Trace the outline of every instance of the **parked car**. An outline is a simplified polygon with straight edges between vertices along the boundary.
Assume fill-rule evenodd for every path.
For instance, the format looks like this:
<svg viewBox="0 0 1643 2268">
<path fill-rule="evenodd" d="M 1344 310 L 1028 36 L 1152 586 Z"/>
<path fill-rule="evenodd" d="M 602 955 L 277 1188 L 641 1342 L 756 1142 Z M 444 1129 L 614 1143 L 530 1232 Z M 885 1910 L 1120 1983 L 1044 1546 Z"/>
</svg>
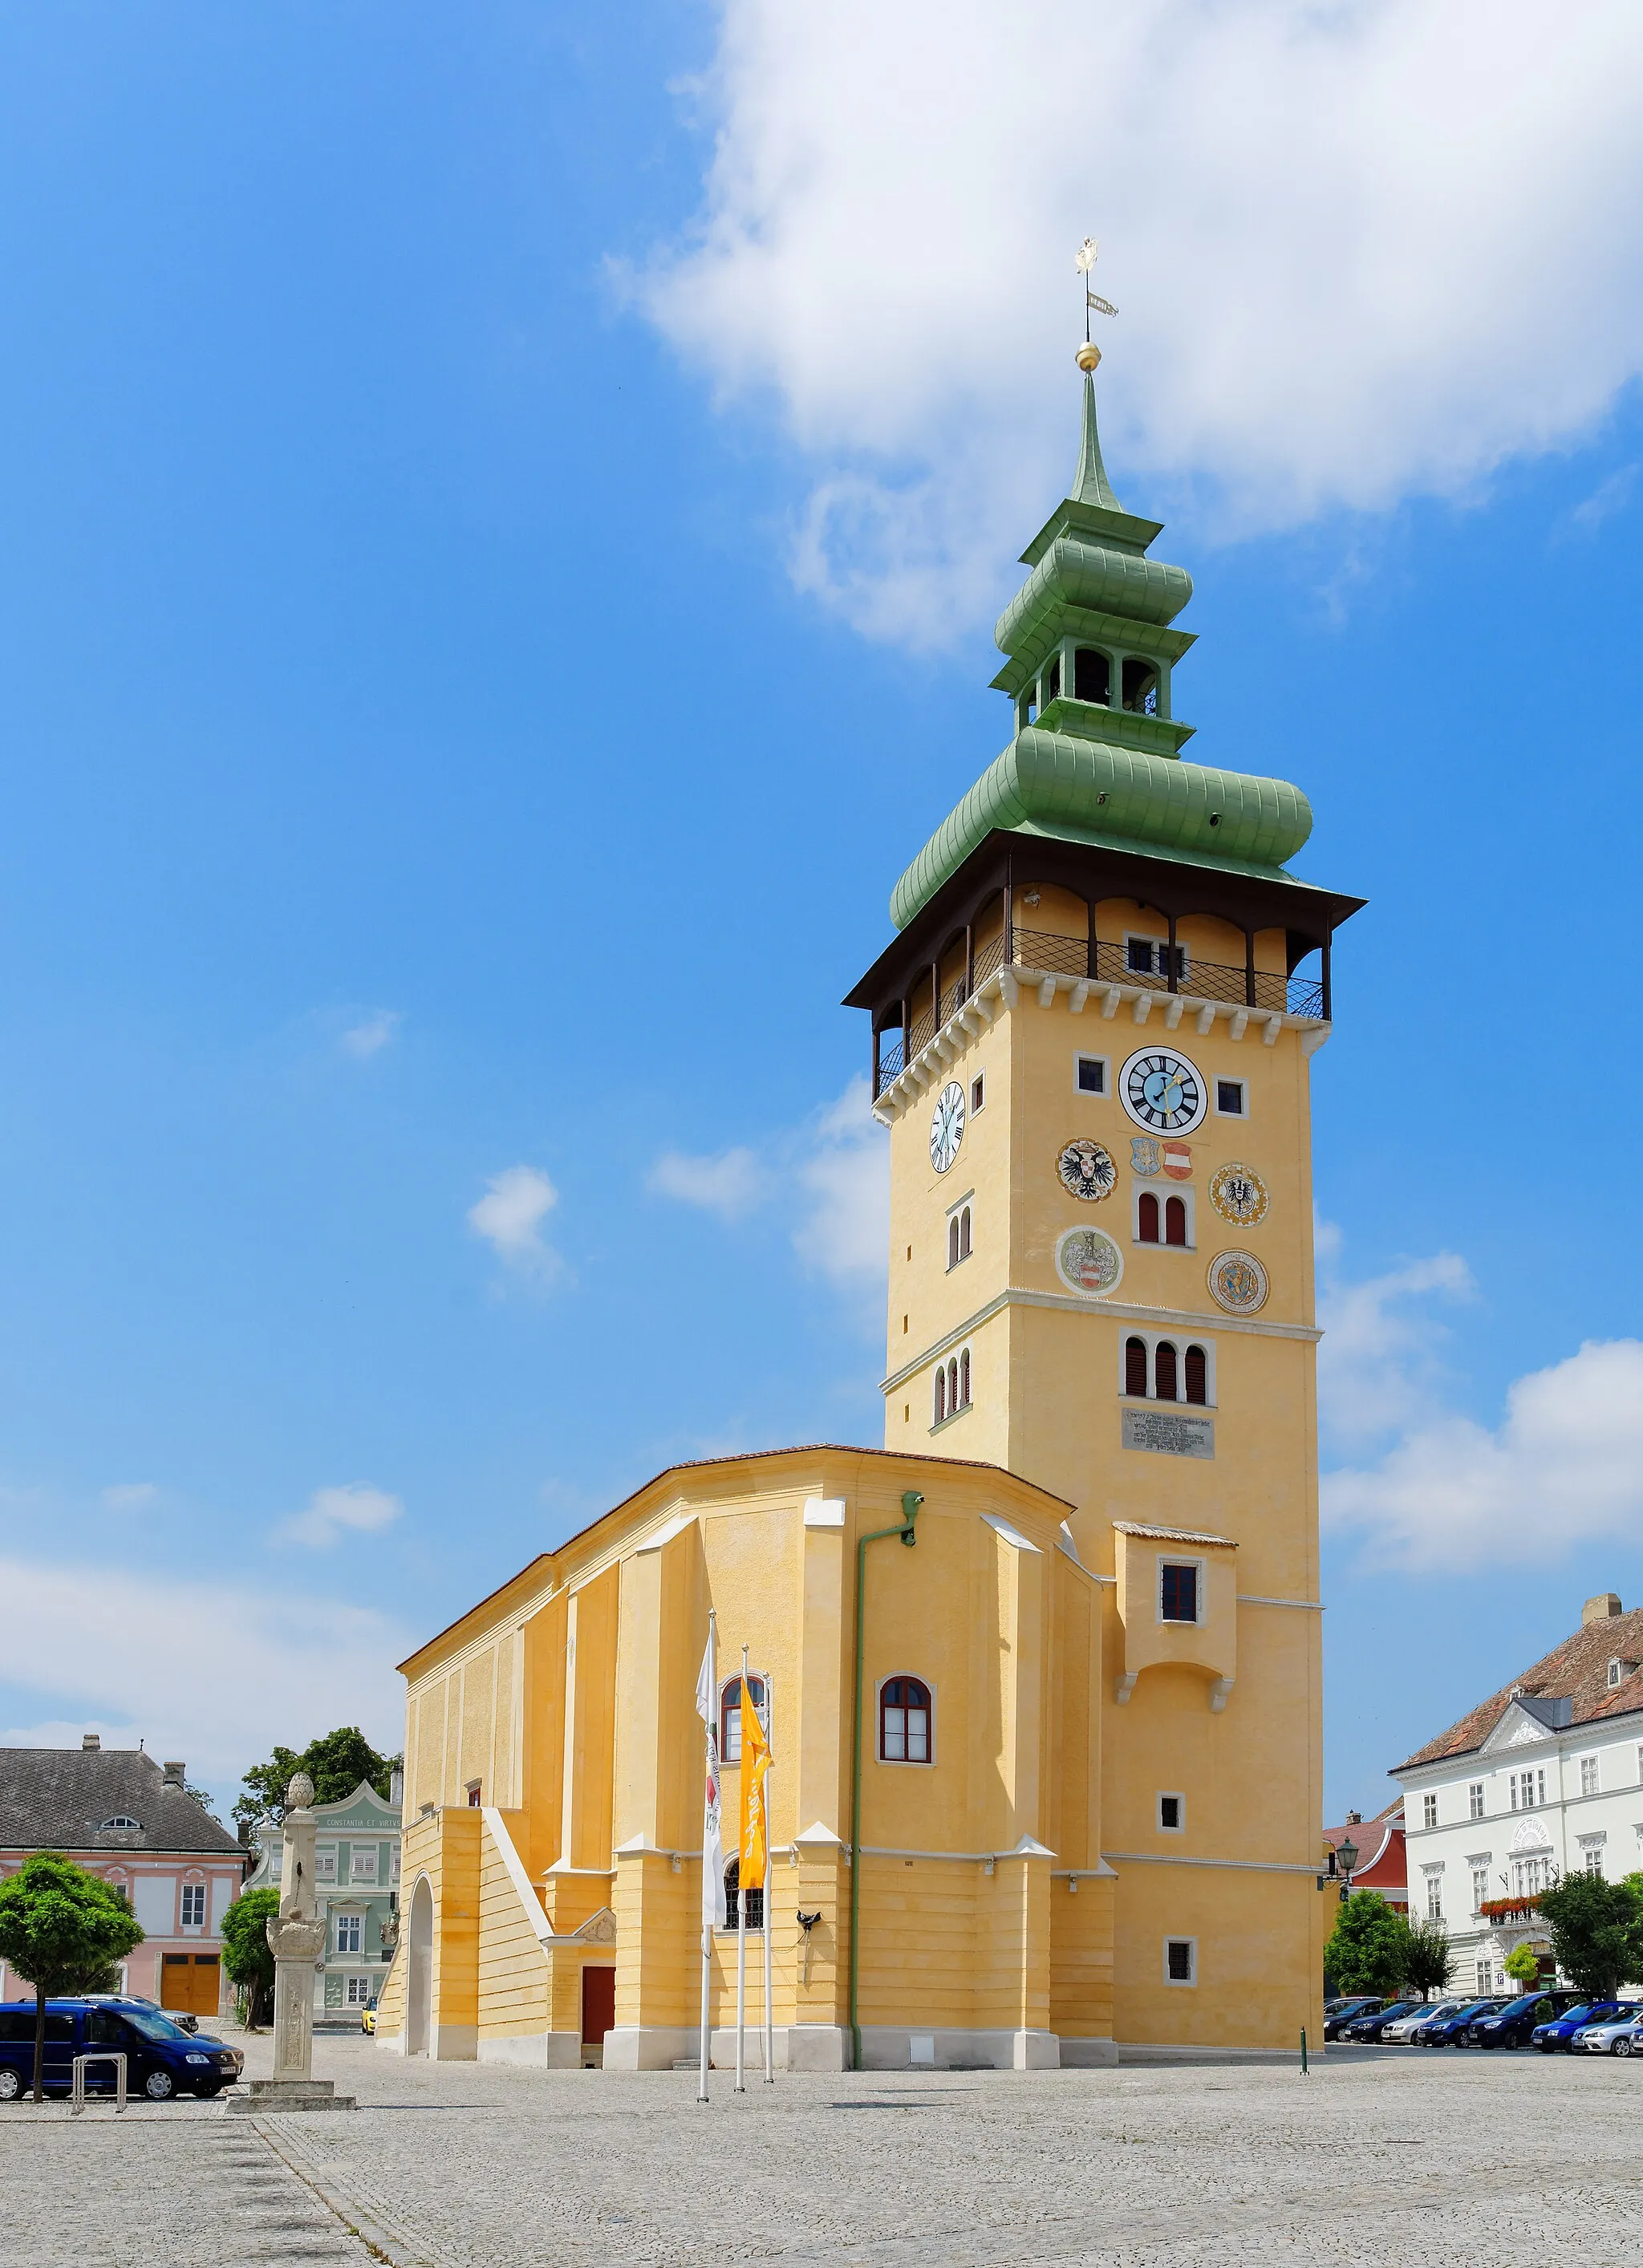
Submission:
<svg viewBox="0 0 1643 2268">
<path fill-rule="evenodd" d="M 1378 2010 L 1353 2019 L 1347 2024 L 1340 2036 L 1354 2042 L 1373 2043 L 1380 2040 L 1388 2023 L 1418 2008 L 1423 2004 L 1405 1999 L 1387 2002 Z"/>
<path fill-rule="evenodd" d="M 376 2030 L 376 2011 L 374 2006 L 369 2006 L 362 2009 L 360 2016 L 361 2031 L 368 2036 L 374 2036 Z"/>
<path fill-rule="evenodd" d="M 1395 2018 L 1387 2023 L 1380 2036 L 1382 2044 L 1409 2044 L 1414 2032 L 1424 2024 L 1435 2021 L 1458 2012 L 1464 2004 L 1456 1999 L 1437 2003 L 1428 2002 L 1416 2003 L 1408 2012 Z"/>
<path fill-rule="evenodd" d="M 1530 2036 L 1532 2044 L 1543 2052 L 1570 2051 L 1576 2034 L 1584 2028 L 1608 2021 L 1618 2021 L 1637 2009 L 1639 2003 L 1613 1999 L 1595 1999 L 1580 2002 L 1559 2018 L 1536 2027 Z"/>
<path fill-rule="evenodd" d="M 1599 2053 L 1610 2053 L 1624 2057 L 1643 2053 L 1643 2010 L 1634 2004 L 1627 2013 L 1584 2025 L 1571 2043 L 1573 2050 Z"/>
<path fill-rule="evenodd" d="M 1371 2014 L 1388 2004 L 1383 1996 L 1360 1995 L 1349 1997 L 1336 2003 L 1332 2012 L 1327 2008 L 1324 2035 L 1326 2042 L 1339 2037 L 1346 2024 Z"/>
<path fill-rule="evenodd" d="M 1472 2021 L 1481 2015 L 1492 2014 L 1507 2004 L 1501 1997 L 1492 1997 L 1464 2003 L 1448 2017 L 1432 2019 L 1422 2024 L 1411 2036 L 1417 2044 L 1428 2047 L 1460 2044 L 1462 2036 Z"/>
<path fill-rule="evenodd" d="M 141 2000 L 99 1995 L 93 1999 L 54 1999 L 47 2001 L 43 2085 L 50 2095 L 67 2095 L 71 2091 L 75 2055 L 102 2051 L 126 2054 L 128 2090 L 162 2102 L 181 2093 L 208 2099 L 239 2080 L 244 2057 L 217 2039 L 185 2033 L 163 2013 Z M 36 2004 L 32 2000 L 0 2004 L 0 2102 L 15 2101 L 33 2086 Z M 115 2071 L 110 2064 L 98 2064 L 86 2072 L 87 2092 L 114 2092 Z"/>
<path fill-rule="evenodd" d="M 1524 1995 L 1492 2014 L 1475 2020 L 1470 2027 L 1466 2044 L 1486 2049 L 1499 2047 L 1516 2049 L 1526 2045 L 1537 2026 L 1552 2021 L 1579 2002 L 1580 1996 L 1572 1990 L 1562 1989 Z"/>
</svg>

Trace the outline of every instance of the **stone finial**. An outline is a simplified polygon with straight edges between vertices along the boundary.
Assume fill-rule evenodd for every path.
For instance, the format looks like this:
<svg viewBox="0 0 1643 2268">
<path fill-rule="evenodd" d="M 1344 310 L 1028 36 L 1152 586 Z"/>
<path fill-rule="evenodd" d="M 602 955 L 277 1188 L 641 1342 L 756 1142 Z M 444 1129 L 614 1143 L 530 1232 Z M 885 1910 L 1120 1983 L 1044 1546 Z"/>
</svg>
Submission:
<svg viewBox="0 0 1643 2268">
<path fill-rule="evenodd" d="M 315 1792 L 312 1780 L 306 1772 L 299 1771 L 291 1778 L 287 1792 L 287 1810 L 307 1810 L 313 1803 Z"/>
<path fill-rule="evenodd" d="M 1583 1627 L 1620 1616 L 1624 1612 L 1619 1594 L 1610 1592 L 1588 1598 L 1583 1604 L 1581 1621 Z"/>
</svg>

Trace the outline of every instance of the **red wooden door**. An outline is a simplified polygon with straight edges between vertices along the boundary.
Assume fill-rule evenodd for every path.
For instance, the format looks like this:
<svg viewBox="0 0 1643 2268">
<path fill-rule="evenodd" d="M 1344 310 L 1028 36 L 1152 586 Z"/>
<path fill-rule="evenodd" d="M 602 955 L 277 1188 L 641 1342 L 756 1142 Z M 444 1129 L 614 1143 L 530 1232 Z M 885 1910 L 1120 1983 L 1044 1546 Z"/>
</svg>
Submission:
<svg viewBox="0 0 1643 2268">
<path fill-rule="evenodd" d="M 615 2025 L 615 1967 L 585 1966 L 582 1974 L 582 2041 L 585 2045 L 602 2046 L 605 2033 Z"/>
</svg>

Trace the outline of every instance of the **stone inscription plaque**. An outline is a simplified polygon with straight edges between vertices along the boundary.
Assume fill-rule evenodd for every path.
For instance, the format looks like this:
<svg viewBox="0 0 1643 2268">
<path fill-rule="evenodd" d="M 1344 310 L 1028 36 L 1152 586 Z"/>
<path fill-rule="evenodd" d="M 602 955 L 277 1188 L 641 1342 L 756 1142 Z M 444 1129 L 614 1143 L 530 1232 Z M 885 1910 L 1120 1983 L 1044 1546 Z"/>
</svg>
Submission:
<svg viewBox="0 0 1643 2268">
<path fill-rule="evenodd" d="M 1211 1419 L 1175 1415 L 1153 1409 L 1124 1408 L 1122 1412 L 1122 1442 L 1124 1448 L 1172 1455 L 1209 1459 L 1214 1458 L 1214 1425 Z"/>
</svg>

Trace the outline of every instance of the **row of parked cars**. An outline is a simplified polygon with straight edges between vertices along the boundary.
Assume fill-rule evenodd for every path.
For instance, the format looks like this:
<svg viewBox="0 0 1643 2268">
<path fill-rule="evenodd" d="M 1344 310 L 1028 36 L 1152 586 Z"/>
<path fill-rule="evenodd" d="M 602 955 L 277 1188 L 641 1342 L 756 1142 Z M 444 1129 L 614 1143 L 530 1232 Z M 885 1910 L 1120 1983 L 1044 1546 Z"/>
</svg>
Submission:
<svg viewBox="0 0 1643 2268">
<path fill-rule="evenodd" d="M 1595 1999 L 1565 1987 L 1511 1998 L 1502 1996 L 1430 2002 L 1352 1995 L 1326 2003 L 1325 2039 L 1402 2045 L 1516 2049 L 1529 2045 L 1544 2052 L 1585 2051 L 1643 2058 L 1643 1999 Z"/>
<path fill-rule="evenodd" d="M 216 2037 L 184 2029 L 174 2014 L 134 1995 L 92 1995 L 47 1999 L 42 2087 L 53 2097 L 70 2093 L 76 2057 L 88 2054 L 102 2058 L 116 2052 L 126 2058 L 128 2088 L 158 2102 L 182 2095 L 208 2099 L 239 2081 L 243 2067 L 243 2054 Z M 37 2005 L 31 1999 L 0 2004 L 0 2103 L 16 2102 L 33 2087 Z M 114 2091 L 116 2073 L 112 2063 L 99 2058 L 86 2068 L 85 2088 L 93 2095 Z"/>
</svg>

